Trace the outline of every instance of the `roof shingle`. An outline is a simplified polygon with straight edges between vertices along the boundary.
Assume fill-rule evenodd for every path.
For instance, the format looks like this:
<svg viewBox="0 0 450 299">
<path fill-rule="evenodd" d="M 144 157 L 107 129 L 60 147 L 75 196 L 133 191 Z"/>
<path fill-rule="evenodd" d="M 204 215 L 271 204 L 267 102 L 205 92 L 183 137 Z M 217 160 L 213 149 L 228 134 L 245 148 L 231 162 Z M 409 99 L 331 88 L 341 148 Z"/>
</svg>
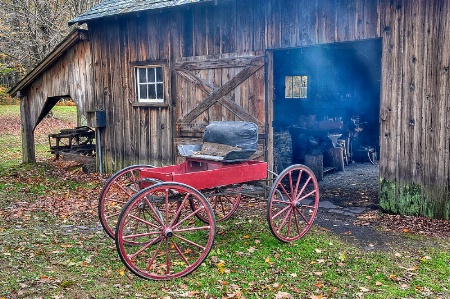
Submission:
<svg viewBox="0 0 450 299">
<path fill-rule="evenodd" d="M 69 21 L 69 25 L 77 23 L 83 23 L 94 20 L 107 17 L 121 15 L 136 12 L 158 9 L 162 9 L 179 6 L 198 3 L 199 2 L 211 2 L 215 0 L 106 0 L 79 16 Z"/>
</svg>

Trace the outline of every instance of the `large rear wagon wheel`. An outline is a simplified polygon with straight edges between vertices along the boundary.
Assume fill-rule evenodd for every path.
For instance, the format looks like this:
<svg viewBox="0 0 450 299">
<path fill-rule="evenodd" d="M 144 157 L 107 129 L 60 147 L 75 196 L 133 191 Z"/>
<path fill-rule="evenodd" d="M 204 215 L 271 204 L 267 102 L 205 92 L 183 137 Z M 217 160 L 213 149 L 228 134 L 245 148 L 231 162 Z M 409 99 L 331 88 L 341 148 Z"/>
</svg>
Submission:
<svg viewBox="0 0 450 299">
<path fill-rule="evenodd" d="M 141 171 L 154 168 L 154 166 L 148 165 L 133 165 L 120 170 L 108 179 L 103 188 L 99 198 L 98 210 L 98 214 L 101 224 L 106 232 L 111 238 L 115 239 L 115 230 L 118 217 L 126 203 L 137 193 L 141 190 L 160 181 L 148 178 L 141 178 Z"/>
<path fill-rule="evenodd" d="M 216 224 L 213 211 L 205 197 L 198 191 L 190 186 L 173 182 L 165 182 L 146 188 L 134 196 L 126 205 L 119 218 L 116 230 L 116 245 L 120 258 L 130 271 L 143 278 L 157 280 L 165 280 L 184 276 L 192 272 L 200 265 L 210 252 L 214 241 Z M 207 218 L 207 223 L 201 222 L 196 215 L 200 213 Z M 191 209 L 190 201 L 195 203 L 196 210 Z M 139 245 L 126 246 L 131 242 Z"/>
<path fill-rule="evenodd" d="M 203 193 L 204 194 L 211 206 L 213 210 L 215 216 L 216 222 L 219 222 L 227 220 L 233 215 L 238 207 L 241 200 L 241 193 L 235 192 L 238 190 L 220 189 L 214 189 Z M 204 213 L 200 213 L 196 216 L 205 223 L 209 222 L 208 221 L 207 217 L 202 215 Z M 195 202 L 190 202 L 192 210 L 196 209 Z"/>
<path fill-rule="evenodd" d="M 318 210 L 319 200 L 319 189 L 316 177 L 312 171 L 307 167 L 303 165 L 292 165 L 281 172 L 276 179 L 270 191 L 267 208 L 267 218 L 270 229 L 276 238 L 284 242 L 291 242 L 300 239 L 310 229 L 312 225 Z"/>
</svg>

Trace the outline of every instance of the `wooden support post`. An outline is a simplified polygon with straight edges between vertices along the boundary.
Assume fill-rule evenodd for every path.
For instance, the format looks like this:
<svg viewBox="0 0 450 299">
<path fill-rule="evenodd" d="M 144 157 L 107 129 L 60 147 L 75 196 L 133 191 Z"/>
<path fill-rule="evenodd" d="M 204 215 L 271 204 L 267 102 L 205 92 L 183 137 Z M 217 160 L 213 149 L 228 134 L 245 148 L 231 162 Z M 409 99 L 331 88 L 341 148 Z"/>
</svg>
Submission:
<svg viewBox="0 0 450 299">
<path fill-rule="evenodd" d="M 31 120 L 31 106 L 28 99 L 28 95 L 20 95 L 21 126 L 22 140 L 22 163 L 36 163 L 34 132 L 33 134 L 34 126 Z"/>
</svg>

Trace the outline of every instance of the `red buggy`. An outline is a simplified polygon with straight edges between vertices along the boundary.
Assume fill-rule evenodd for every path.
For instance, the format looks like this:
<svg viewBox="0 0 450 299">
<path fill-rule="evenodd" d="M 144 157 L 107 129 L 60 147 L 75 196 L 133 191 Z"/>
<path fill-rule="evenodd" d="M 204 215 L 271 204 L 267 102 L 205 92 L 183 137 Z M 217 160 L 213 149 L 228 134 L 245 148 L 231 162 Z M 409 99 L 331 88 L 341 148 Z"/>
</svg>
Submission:
<svg viewBox="0 0 450 299">
<path fill-rule="evenodd" d="M 100 195 L 98 210 L 100 221 L 105 230 L 115 241 L 120 258 L 130 271 L 143 278 L 161 280 L 184 276 L 195 270 L 205 260 L 213 245 L 217 222 L 230 218 L 237 208 L 243 194 L 255 189 L 254 184 L 266 180 L 268 176 L 267 163 L 249 159 L 257 151 L 258 129 L 255 124 L 247 122 L 214 122 L 207 126 L 203 138 L 203 144 L 178 146 L 178 150 L 185 159 L 183 163 L 171 166 L 155 167 L 148 165 L 136 165 L 125 168 L 113 175 L 106 183 Z M 317 180 L 310 169 L 302 165 L 292 165 L 277 175 L 272 173 L 275 177 L 267 197 L 267 219 L 269 227 L 275 237 L 284 242 L 291 242 L 299 239 L 309 230 L 317 213 L 319 201 L 319 190 Z"/>
</svg>

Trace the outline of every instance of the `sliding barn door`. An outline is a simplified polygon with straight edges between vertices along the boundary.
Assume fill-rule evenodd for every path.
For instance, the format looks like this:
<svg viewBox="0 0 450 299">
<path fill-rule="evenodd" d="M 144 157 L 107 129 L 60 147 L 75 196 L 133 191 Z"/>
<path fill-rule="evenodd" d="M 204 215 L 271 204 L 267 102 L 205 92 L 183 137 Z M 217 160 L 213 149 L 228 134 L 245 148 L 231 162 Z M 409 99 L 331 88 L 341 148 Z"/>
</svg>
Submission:
<svg viewBox="0 0 450 299">
<path fill-rule="evenodd" d="M 264 60 L 264 56 L 234 56 L 229 55 L 217 57 L 205 56 L 185 58 L 175 64 L 176 82 L 175 88 L 176 104 L 176 132 L 175 145 L 201 143 L 201 138 L 205 128 L 211 121 L 247 121 L 256 123 L 259 129 L 259 149 L 254 158 L 264 159 L 266 139 L 266 130 Z M 181 160 L 178 155 L 176 163 Z"/>
</svg>

